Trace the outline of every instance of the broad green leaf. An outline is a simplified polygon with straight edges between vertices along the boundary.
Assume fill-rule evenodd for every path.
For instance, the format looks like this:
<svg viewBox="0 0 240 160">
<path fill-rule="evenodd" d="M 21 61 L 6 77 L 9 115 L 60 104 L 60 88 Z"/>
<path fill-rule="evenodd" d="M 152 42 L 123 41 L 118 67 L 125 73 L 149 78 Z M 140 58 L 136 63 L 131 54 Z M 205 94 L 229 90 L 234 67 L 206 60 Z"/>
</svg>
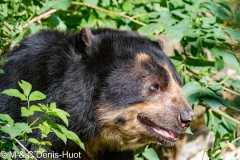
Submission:
<svg viewBox="0 0 240 160">
<path fill-rule="evenodd" d="M 145 158 L 149 160 L 159 160 L 159 158 L 156 152 L 153 148 L 149 148 L 145 149 L 143 153 L 142 153 Z"/>
<path fill-rule="evenodd" d="M 17 127 L 22 131 L 27 133 L 31 133 L 32 131 L 32 129 L 25 123 L 15 123 L 16 128 Z"/>
<path fill-rule="evenodd" d="M 62 132 L 67 136 L 67 138 L 72 140 L 76 143 L 84 150 L 85 150 L 84 144 L 83 143 L 75 133 L 71 131 L 66 130 Z"/>
<path fill-rule="evenodd" d="M 187 96 L 188 96 L 194 93 L 195 93 L 202 88 L 200 84 L 196 81 L 188 83 L 187 84 L 183 86 L 182 90 L 186 97 Z"/>
<path fill-rule="evenodd" d="M 54 103 L 51 103 L 50 105 L 50 109 L 53 110 L 57 108 L 55 101 Z"/>
<path fill-rule="evenodd" d="M 18 90 L 16 89 L 8 89 L 6 90 L 2 91 L 4 92 L 0 92 L 9 96 L 20 98 L 22 101 L 26 101 L 27 99 L 27 97 Z"/>
<path fill-rule="evenodd" d="M 225 10 L 221 8 L 221 7 L 214 3 L 210 4 L 205 6 L 208 7 L 210 12 L 214 15 L 218 17 L 218 18 L 222 20 L 226 20 L 230 19 L 230 17 Z"/>
<path fill-rule="evenodd" d="M 182 9 L 176 9 L 178 10 L 174 10 L 170 12 L 173 13 L 175 15 L 180 17 L 181 18 L 190 18 L 190 16 L 188 14 L 182 13 L 186 10 Z"/>
<path fill-rule="evenodd" d="M 240 92 L 240 80 L 236 80 L 232 82 L 231 85 L 236 91 Z"/>
<path fill-rule="evenodd" d="M 41 9 L 37 11 L 38 16 L 39 15 L 45 12 L 46 12 L 51 9 L 51 2 L 50 1 L 46 1 L 45 5 L 44 6 L 40 8 Z"/>
<path fill-rule="evenodd" d="M 222 116 L 222 121 L 223 123 L 229 130 L 234 131 L 238 128 L 237 127 L 236 123 Z"/>
<path fill-rule="evenodd" d="M 46 138 L 49 133 L 50 133 L 51 129 L 51 128 L 47 123 L 43 122 L 43 124 L 39 124 L 38 128 L 41 130 L 41 136 L 42 138 Z"/>
<path fill-rule="evenodd" d="M 169 38 L 175 42 L 180 42 L 184 36 L 186 32 L 187 34 L 191 29 L 191 24 L 189 20 L 183 20 L 181 21 L 175 25 L 173 26 L 169 26 L 165 28 L 166 34 Z"/>
<path fill-rule="evenodd" d="M 92 14 L 91 14 L 85 24 L 86 27 L 92 28 L 92 27 L 96 26 L 97 20 L 97 19 L 96 15 Z M 81 23 L 82 25 L 82 22 Z"/>
<path fill-rule="evenodd" d="M 236 75 L 240 76 L 240 71 L 239 69 L 236 73 Z"/>
<path fill-rule="evenodd" d="M 29 29 L 30 27 L 31 34 L 33 34 L 39 31 L 38 27 L 35 23 L 31 23 L 30 25 L 29 23 Z"/>
<path fill-rule="evenodd" d="M 33 115 L 35 113 L 33 111 L 29 110 L 25 107 L 21 107 L 21 116 L 26 117 Z"/>
<path fill-rule="evenodd" d="M 132 1 L 126 1 L 124 2 L 122 7 L 124 11 L 129 12 L 131 12 L 133 10 L 134 6 L 131 2 Z"/>
<path fill-rule="evenodd" d="M 35 91 L 31 93 L 29 97 L 29 101 L 31 101 L 42 100 L 46 98 L 46 95 L 45 95 L 39 91 Z"/>
<path fill-rule="evenodd" d="M 196 48 L 199 49 L 202 47 L 202 38 L 198 37 L 196 41 L 190 42 L 188 43 L 190 44 Z"/>
<path fill-rule="evenodd" d="M 97 6 L 98 2 L 98 0 L 84 0 L 84 2 L 90 4 L 94 6 Z"/>
<path fill-rule="evenodd" d="M 240 112 L 240 107 L 237 105 L 231 102 L 226 100 L 219 96 L 216 98 L 218 98 L 218 102 L 222 103 L 223 105 L 229 108 L 236 110 Z"/>
<path fill-rule="evenodd" d="M 57 9 L 58 10 L 66 10 L 70 7 L 72 0 L 51 0 L 53 1 L 48 1 L 50 2 L 49 5 L 53 8 Z"/>
<path fill-rule="evenodd" d="M 0 69 L 0 74 L 3 74 L 4 72 L 4 70 Z"/>
<path fill-rule="evenodd" d="M 158 21 L 161 25 L 163 25 L 165 29 L 169 27 L 170 26 L 175 23 L 176 20 L 173 18 L 172 17 L 171 11 L 170 13 L 169 10 L 163 8 L 161 12 L 161 15 Z"/>
<path fill-rule="evenodd" d="M 218 118 L 219 115 L 217 115 L 213 112 L 210 112 L 208 111 L 204 113 L 204 119 L 206 123 L 208 128 L 215 133 L 217 133 L 219 126 L 221 122 L 221 119 Z"/>
<path fill-rule="evenodd" d="M 56 117 L 57 116 L 61 119 L 62 119 L 64 123 L 68 126 L 68 121 L 67 117 L 71 116 L 67 113 L 67 112 L 60 109 L 56 108 L 56 103 L 52 103 L 50 106 L 50 108 L 52 111 L 54 115 L 53 115 L 54 117 L 56 113 Z"/>
<path fill-rule="evenodd" d="M 30 111 L 35 112 L 43 112 L 41 108 L 39 106 L 33 105 L 31 106 L 30 107 Z"/>
<path fill-rule="evenodd" d="M 67 127 L 68 125 L 68 120 L 66 114 L 60 110 L 59 110 L 56 112 L 59 118 L 63 120 L 62 121 L 66 124 Z"/>
<path fill-rule="evenodd" d="M 216 17 L 212 16 L 213 17 L 204 17 L 203 22 L 204 23 L 212 24 L 216 23 Z"/>
<path fill-rule="evenodd" d="M 57 130 L 58 129 L 51 128 L 58 137 L 66 144 L 67 140 L 67 139 L 66 135 Z"/>
<path fill-rule="evenodd" d="M 203 97 L 205 98 L 200 98 L 207 103 L 211 108 L 216 109 L 220 109 L 218 108 L 224 105 L 220 103 L 214 98 L 208 97 L 207 97 Z"/>
<path fill-rule="evenodd" d="M 240 30 L 235 30 L 228 28 L 230 29 L 227 29 L 225 30 L 230 37 L 236 39 L 234 40 L 240 41 Z"/>
<path fill-rule="evenodd" d="M 221 149 L 224 149 L 229 147 L 229 145 L 225 142 L 220 142 Z"/>
<path fill-rule="evenodd" d="M 219 1 L 219 3 L 218 1 L 219 5 L 228 10 L 228 11 L 232 13 L 233 11 L 232 5 L 226 1 Z"/>
<path fill-rule="evenodd" d="M 12 139 L 13 138 L 17 136 L 21 135 L 22 131 L 19 127 L 10 125 L 8 125 L 1 127 L 1 129 L 0 130 L 10 135 Z"/>
<path fill-rule="evenodd" d="M 227 134 L 229 133 L 229 132 L 228 128 L 224 125 L 220 123 L 218 126 L 217 130 L 221 137 L 222 137 Z"/>
<path fill-rule="evenodd" d="M 49 110 L 48 106 L 47 106 L 43 104 L 38 104 L 38 105 L 43 112 L 47 112 Z M 36 109 L 38 108 L 33 108 Z"/>
<path fill-rule="evenodd" d="M 234 53 L 225 51 L 225 49 L 223 48 L 218 47 L 214 47 L 214 48 L 210 50 L 213 56 L 214 56 L 218 58 L 222 57 L 223 61 L 229 66 L 233 68 L 239 68 L 240 66 L 240 64 L 235 54 Z"/>
<path fill-rule="evenodd" d="M 115 21 L 111 19 L 107 18 L 99 20 L 96 21 L 99 27 L 104 27 L 117 28 L 117 25 Z"/>
<path fill-rule="evenodd" d="M 178 8 L 184 7 L 185 3 L 181 0 L 170 0 L 170 3 L 175 7 L 173 8 L 177 8 L 180 7 Z"/>
<path fill-rule="evenodd" d="M 224 32 L 221 27 L 217 27 L 219 28 L 213 28 L 214 36 L 214 38 L 220 41 L 225 41 L 226 39 Z"/>
<path fill-rule="evenodd" d="M 141 147 L 139 148 L 137 148 L 134 153 L 135 156 L 137 156 L 141 155 L 144 151 L 145 150 Z"/>
<path fill-rule="evenodd" d="M 48 18 L 48 22 L 52 29 L 53 28 L 61 31 L 65 31 L 67 28 L 67 27 L 63 22 L 58 16 L 55 15 L 57 14 L 53 14 Z"/>
<path fill-rule="evenodd" d="M 28 140 L 27 138 L 27 141 L 35 144 L 39 144 L 39 141 L 37 139 L 33 138 L 29 138 Z"/>
<path fill-rule="evenodd" d="M 144 158 L 142 157 L 137 157 L 135 154 L 134 159 L 135 160 L 144 160 Z"/>
<path fill-rule="evenodd" d="M 159 24 L 157 23 L 152 23 L 150 24 L 149 24 L 138 29 L 138 31 L 140 34 L 147 35 L 152 35 L 157 32 L 158 33 L 162 32 L 164 28 Z"/>
<path fill-rule="evenodd" d="M 161 12 L 161 7 L 160 3 L 154 3 L 153 5 L 153 9 L 158 12 Z"/>
<path fill-rule="evenodd" d="M 216 40 L 215 39 L 207 38 L 203 38 L 203 41 L 210 44 L 215 44 L 216 42 Z"/>
<path fill-rule="evenodd" d="M 192 105 L 197 102 L 202 98 L 214 98 L 220 100 L 218 99 L 222 97 L 217 96 L 213 91 L 206 87 L 201 87 L 199 83 L 197 82 L 191 82 L 187 84 L 183 87 L 183 92 L 187 97 L 189 104 Z"/>
<path fill-rule="evenodd" d="M 170 26 L 166 28 L 165 27 L 166 34 L 169 38 L 175 42 L 180 42 L 183 37 L 184 36 L 183 31 L 182 29 L 178 30 L 180 29 L 174 26 Z"/>
<path fill-rule="evenodd" d="M 186 131 L 185 132 L 185 133 L 193 135 L 193 133 L 190 127 L 188 127 Z"/>
<path fill-rule="evenodd" d="M 218 58 L 216 58 L 215 63 L 215 68 L 219 71 L 220 71 L 225 68 L 225 64 L 223 60 Z"/>
<path fill-rule="evenodd" d="M 103 5 L 105 6 L 109 6 L 111 2 L 109 1 L 111 0 L 102 0 Z"/>
<path fill-rule="evenodd" d="M 45 142 L 41 142 L 42 145 L 47 146 L 52 146 L 52 143 L 49 141 L 43 141 Z"/>
<path fill-rule="evenodd" d="M 28 97 L 32 89 L 32 85 L 30 83 L 23 80 L 22 80 L 19 82 L 18 83 L 20 87 L 23 91 L 25 96 Z"/>
<path fill-rule="evenodd" d="M 187 56 L 186 59 L 185 63 L 188 65 L 197 66 L 214 66 L 214 62 L 213 61 L 209 61 L 209 60 L 203 58 L 191 57 Z"/>
<path fill-rule="evenodd" d="M 13 125 L 14 123 L 14 121 L 9 115 L 5 114 L 0 114 L 0 125 L 1 123 L 2 122 L 10 124 L 8 125 Z"/>
<path fill-rule="evenodd" d="M 225 54 L 223 56 L 223 61 L 231 67 L 234 68 L 239 68 L 240 66 L 240 64 L 235 54 L 231 52 L 225 52 Z"/>
</svg>

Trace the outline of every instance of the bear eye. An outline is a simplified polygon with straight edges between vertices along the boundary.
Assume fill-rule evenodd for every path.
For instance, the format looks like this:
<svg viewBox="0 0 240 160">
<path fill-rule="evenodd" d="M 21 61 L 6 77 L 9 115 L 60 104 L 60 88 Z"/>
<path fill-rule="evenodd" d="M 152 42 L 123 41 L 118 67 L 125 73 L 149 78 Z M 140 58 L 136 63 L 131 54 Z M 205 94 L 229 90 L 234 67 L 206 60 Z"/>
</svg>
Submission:
<svg viewBox="0 0 240 160">
<path fill-rule="evenodd" d="M 150 91 L 153 92 L 158 92 L 160 90 L 160 86 L 157 84 L 153 84 L 152 86 L 151 84 Z"/>
</svg>

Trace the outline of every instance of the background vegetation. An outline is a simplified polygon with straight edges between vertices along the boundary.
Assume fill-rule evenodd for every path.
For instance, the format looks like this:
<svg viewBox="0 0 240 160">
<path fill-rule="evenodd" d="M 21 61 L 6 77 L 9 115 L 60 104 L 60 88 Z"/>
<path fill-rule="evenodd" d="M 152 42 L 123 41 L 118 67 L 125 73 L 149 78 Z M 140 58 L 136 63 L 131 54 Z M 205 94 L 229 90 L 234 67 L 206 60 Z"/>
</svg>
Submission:
<svg viewBox="0 0 240 160">
<path fill-rule="evenodd" d="M 228 111 L 239 115 L 240 109 L 240 80 L 236 78 L 240 73 L 239 51 L 240 33 L 239 28 L 240 16 L 239 1 L 207 0 L 131 0 L 85 0 L 81 1 L 63 0 L 2 0 L 0 3 L 0 52 L 2 59 L 0 66 L 3 62 L 5 53 L 25 37 L 36 32 L 41 29 L 55 29 L 63 31 L 78 31 L 84 26 L 92 28 L 105 27 L 126 30 L 134 30 L 153 39 L 157 39 L 160 34 L 166 34 L 172 41 L 181 43 L 182 51 L 175 51 L 175 55 L 170 57 L 184 82 L 183 90 L 193 108 L 195 109 L 200 106 L 205 106 L 205 110 L 204 117 L 206 125 L 215 136 L 215 140 L 213 148 L 205 148 L 210 159 L 221 159 L 221 155 L 229 148 L 230 144 L 239 146 L 239 137 L 237 133 L 240 123 L 238 119 L 228 113 Z M 152 148 L 148 147 L 140 149 L 136 152 L 136 159 L 158 159 L 157 155 Z M 234 71 L 230 74 L 217 75 L 218 73 L 227 68 L 231 68 Z M 0 117 L 5 122 L 3 126 L 0 121 L 0 132 L 5 132 L 3 127 L 9 122 Z M 227 93 L 234 98 L 228 99 L 224 98 L 223 93 Z M 0 149 L 4 144 L 3 140 L 0 142 Z M 0 69 L 0 73 L 5 72 Z M 62 132 L 63 135 L 67 134 Z"/>
</svg>

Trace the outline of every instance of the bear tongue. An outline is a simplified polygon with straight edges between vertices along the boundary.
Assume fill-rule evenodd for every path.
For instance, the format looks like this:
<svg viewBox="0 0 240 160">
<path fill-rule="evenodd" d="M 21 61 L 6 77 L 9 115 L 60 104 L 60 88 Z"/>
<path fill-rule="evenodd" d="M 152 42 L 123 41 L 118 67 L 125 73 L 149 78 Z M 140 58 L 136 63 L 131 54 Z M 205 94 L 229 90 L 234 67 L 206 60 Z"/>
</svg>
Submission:
<svg viewBox="0 0 240 160">
<path fill-rule="evenodd" d="M 176 141 L 178 136 L 178 133 L 174 131 L 163 128 L 157 125 L 149 119 L 145 117 L 139 116 L 140 120 L 146 124 L 153 129 L 154 132 L 160 136 L 173 141 Z"/>
<path fill-rule="evenodd" d="M 178 135 L 179 134 L 171 130 L 167 130 L 159 127 L 154 126 L 154 128 L 152 125 L 152 128 L 155 132 L 163 137 L 168 138 L 170 138 L 174 140 L 177 140 Z"/>
</svg>

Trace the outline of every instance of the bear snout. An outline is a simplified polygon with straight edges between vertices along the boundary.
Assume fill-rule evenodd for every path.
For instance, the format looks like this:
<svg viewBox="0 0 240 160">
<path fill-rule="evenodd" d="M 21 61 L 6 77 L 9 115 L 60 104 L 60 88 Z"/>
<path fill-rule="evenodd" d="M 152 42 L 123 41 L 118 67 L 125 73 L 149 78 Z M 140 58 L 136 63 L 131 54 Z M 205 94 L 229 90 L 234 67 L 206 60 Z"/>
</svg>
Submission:
<svg viewBox="0 0 240 160">
<path fill-rule="evenodd" d="M 195 118 L 194 114 L 192 110 L 185 110 L 181 111 L 178 115 L 178 121 L 181 127 L 185 128 L 189 127 L 190 124 Z"/>
</svg>

